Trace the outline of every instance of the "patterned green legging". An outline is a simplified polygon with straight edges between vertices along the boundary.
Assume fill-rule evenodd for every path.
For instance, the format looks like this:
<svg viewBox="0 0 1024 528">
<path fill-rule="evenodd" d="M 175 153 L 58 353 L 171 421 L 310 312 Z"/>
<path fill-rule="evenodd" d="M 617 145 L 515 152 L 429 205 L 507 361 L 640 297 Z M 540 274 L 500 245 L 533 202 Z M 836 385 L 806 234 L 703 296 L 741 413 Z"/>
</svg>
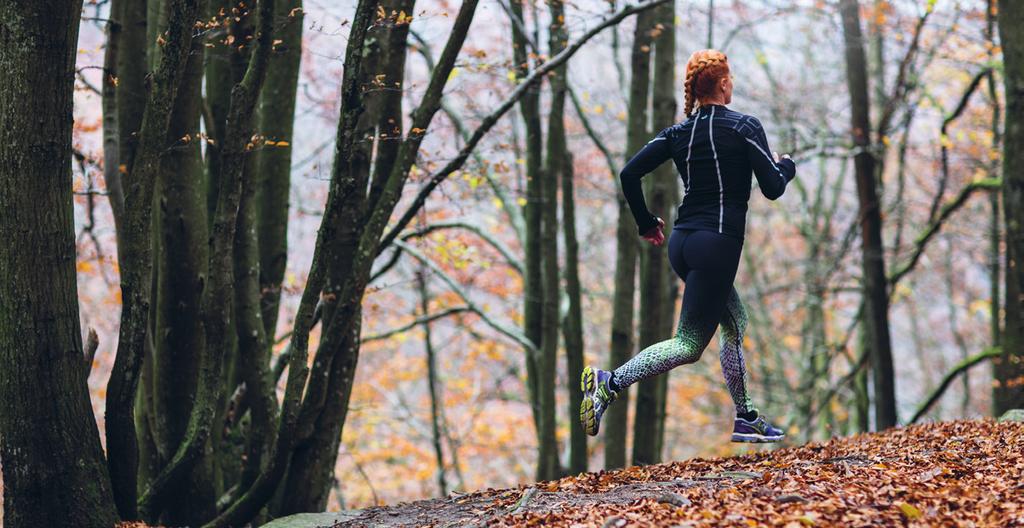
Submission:
<svg viewBox="0 0 1024 528">
<path fill-rule="evenodd" d="M 703 231 L 692 232 L 696 241 L 686 246 L 688 232 L 673 231 L 669 246 L 669 255 L 676 273 L 686 280 L 683 298 L 683 306 L 676 332 L 672 338 L 648 346 L 627 362 L 614 370 L 615 383 L 622 389 L 638 381 L 664 373 L 680 365 L 697 362 L 713 336 L 715 329 L 720 326 L 720 362 L 729 392 L 739 413 L 749 412 L 753 408 L 747 392 L 746 373 L 742 342 L 747 323 L 747 313 L 733 285 L 741 244 L 732 245 L 723 239 L 711 239 L 710 235 L 723 236 Z"/>
</svg>

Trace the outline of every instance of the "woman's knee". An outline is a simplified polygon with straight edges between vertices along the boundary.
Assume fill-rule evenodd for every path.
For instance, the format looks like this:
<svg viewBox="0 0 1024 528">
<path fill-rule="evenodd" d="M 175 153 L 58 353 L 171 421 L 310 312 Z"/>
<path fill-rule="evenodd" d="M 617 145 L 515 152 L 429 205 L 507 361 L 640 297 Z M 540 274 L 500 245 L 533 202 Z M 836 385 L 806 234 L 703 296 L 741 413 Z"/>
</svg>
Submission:
<svg viewBox="0 0 1024 528">
<path fill-rule="evenodd" d="M 696 341 L 683 336 L 678 335 L 673 339 L 676 352 L 676 360 L 678 365 L 687 364 L 691 364 L 697 362 L 701 357 L 705 347 L 701 346 Z"/>
</svg>

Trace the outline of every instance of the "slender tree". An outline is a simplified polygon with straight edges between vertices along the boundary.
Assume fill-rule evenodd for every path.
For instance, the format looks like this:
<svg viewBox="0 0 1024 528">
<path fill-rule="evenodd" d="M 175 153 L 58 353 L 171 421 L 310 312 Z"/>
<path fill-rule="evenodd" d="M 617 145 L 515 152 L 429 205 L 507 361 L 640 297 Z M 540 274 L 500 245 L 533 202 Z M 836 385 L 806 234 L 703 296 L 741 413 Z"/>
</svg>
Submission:
<svg viewBox="0 0 1024 528">
<path fill-rule="evenodd" d="M 539 369 L 539 403 L 543 412 L 541 419 L 538 480 L 554 479 L 561 476 L 556 425 L 555 378 L 559 345 L 560 301 L 561 294 L 558 257 L 558 187 L 562 172 L 567 170 L 565 157 L 566 141 L 564 117 L 566 96 L 566 65 L 564 64 L 554 70 L 549 79 L 551 91 L 551 106 L 548 117 L 548 132 L 543 171 L 539 177 L 543 178 L 541 200 L 537 205 L 540 209 L 542 224 L 540 251 L 543 285 L 541 359 L 538 363 Z M 567 43 L 565 24 L 564 4 L 562 0 L 552 0 L 548 3 L 550 12 L 549 41 L 550 54 L 554 55 L 563 50 Z"/>
<path fill-rule="evenodd" d="M 545 237 L 545 300 L 552 319 L 558 323 L 560 292 L 558 270 L 558 184 L 562 184 L 563 234 L 565 245 L 565 263 L 566 293 L 569 305 L 565 320 L 561 324 L 565 342 L 569 389 L 569 417 L 577 416 L 582 397 L 575 383 L 574 374 L 584 370 L 581 296 L 578 269 L 578 245 L 575 233 L 575 216 L 573 196 L 573 161 L 567 146 L 565 123 L 565 106 L 568 89 L 567 81 L 568 67 L 567 63 L 555 70 L 549 78 L 552 96 L 551 106 L 549 114 L 546 173 L 548 181 L 545 188 L 548 200 L 544 221 Z M 561 0 L 554 0 L 548 4 L 550 9 L 549 46 L 550 54 L 555 55 L 564 50 L 568 43 L 568 34 L 565 27 L 565 3 Z M 570 425 L 569 471 L 574 474 L 586 471 L 587 463 L 586 436 L 580 421 L 572 418 Z M 558 337 L 557 323 L 544 337 L 551 346 L 543 351 L 551 377 L 544 382 L 551 385 L 550 391 L 544 392 L 553 396 Z M 553 463 L 550 469 L 558 471 L 557 451 L 550 458 Z M 549 427 L 555 432 L 553 419 Z"/>
<path fill-rule="evenodd" d="M 443 417 L 441 409 L 443 397 L 439 383 L 437 369 L 437 355 L 431 337 L 431 330 L 429 320 L 422 323 L 427 369 L 427 382 L 430 404 L 431 437 L 437 464 L 437 474 L 438 492 L 441 497 L 448 494 L 448 484 L 446 478 L 446 468 L 442 443 L 442 423 Z M 420 296 L 420 310 L 424 316 L 429 315 L 429 303 L 430 299 L 426 277 L 428 270 L 427 266 L 421 263 L 416 273 L 416 281 Z"/>
<path fill-rule="evenodd" d="M 638 17 L 631 57 L 631 73 L 629 101 L 630 110 L 627 126 L 627 156 L 631 156 L 647 142 L 651 135 L 648 125 L 651 84 L 651 51 L 654 44 L 653 32 L 660 17 L 655 10 Z M 657 401 L 658 389 L 656 378 L 638 383 L 635 419 L 633 429 L 632 464 L 637 465 L 654 463 L 658 461 L 657 444 L 657 412 L 659 408 Z M 640 348 L 660 338 L 660 327 L 657 323 L 657 315 L 648 312 L 653 307 L 643 308 L 643 300 L 662 307 L 660 294 L 664 288 L 664 272 L 654 264 L 655 274 L 644 273 L 641 266 L 641 324 L 646 324 L 642 317 L 647 316 L 653 317 L 652 325 L 641 326 Z M 620 252 L 632 251 L 632 260 L 626 267 L 634 267 L 640 250 L 636 224 L 626 209 L 626 222 L 630 239 L 626 247 L 620 248 Z M 630 304 L 631 312 L 635 276 L 631 273 L 629 278 Z M 616 366 L 626 361 L 635 350 L 631 347 L 628 354 Z M 628 399 L 618 404 L 624 412 Z M 613 362 L 618 360 L 613 349 Z M 649 253 L 653 250 L 643 248 Z M 644 338 L 651 340 L 645 343 Z"/>
<path fill-rule="evenodd" d="M 870 353 L 873 378 L 876 427 L 881 430 L 897 424 L 894 373 L 888 319 L 888 294 L 881 234 L 882 223 L 875 174 L 875 157 L 871 149 L 871 128 L 869 116 L 870 103 L 867 82 L 867 66 L 860 24 L 859 6 L 857 0 L 841 0 L 840 7 L 843 29 L 848 87 L 851 100 L 851 131 L 853 143 L 857 149 L 854 161 L 858 195 L 862 248 L 863 295 L 866 307 L 863 325 L 865 336 L 864 343 Z"/>
<path fill-rule="evenodd" d="M 655 28 L 654 39 L 655 45 L 652 111 L 653 133 L 676 122 L 677 103 L 675 97 L 675 3 L 671 1 L 656 9 L 659 21 Z M 673 333 L 675 324 L 674 310 L 677 297 L 679 280 L 668 264 L 665 248 L 655 248 L 649 245 L 646 250 L 658 249 L 657 254 L 650 254 L 648 264 L 658 261 L 660 265 L 649 270 L 652 275 L 660 271 L 663 276 L 659 282 L 661 287 L 655 294 L 659 296 L 660 312 L 655 318 L 660 326 L 655 342 Z M 679 200 L 679 176 L 673 163 L 665 163 L 653 173 L 650 185 L 652 200 L 657 202 L 668 231 L 666 238 L 670 235 L 674 208 Z M 660 462 L 664 448 L 668 382 L 669 375 L 658 377 L 655 440 L 655 454 Z"/>
<path fill-rule="evenodd" d="M 586 435 L 582 425 L 576 418 L 582 399 L 582 394 L 575 386 L 573 373 L 579 373 L 585 368 L 581 286 L 579 274 L 579 245 L 576 233 L 576 216 L 575 209 L 573 157 L 570 151 L 565 149 L 565 165 L 561 177 L 562 188 L 563 234 L 565 245 L 565 268 L 566 292 L 569 304 L 563 327 L 569 377 L 570 457 L 568 470 L 572 475 L 587 471 L 588 463 L 586 444 Z"/>
<path fill-rule="evenodd" d="M 276 43 L 272 52 L 266 80 L 260 95 L 258 131 L 270 142 L 268 147 L 259 151 L 256 184 L 257 223 L 259 244 L 260 284 L 262 316 L 267 336 L 273 338 L 276 332 L 282 283 L 287 259 L 287 237 L 293 128 L 298 80 L 302 46 L 303 18 L 302 0 L 276 0 L 275 5 Z"/>
<path fill-rule="evenodd" d="M 525 336 L 533 343 L 535 351 L 541 349 L 543 334 L 543 293 L 541 241 L 542 235 L 542 201 L 544 179 L 541 173 L 543 147 L 542 124 L 540 114 L 540 98 L 541 86 L 537 84 L 529 87 L 519 102 L 519 107 L 526 132 L 525 142 L 526 158 L 526 203 L 524 208 L 525 228 L 524 325 Z M 528 351 L 526 364 L 528 389 L 538 441 L 538 478 L 544 471 L 545 458 L 539 452 L 544 449 L 544 415 L 547 411 L 542 404 L 540 378 L 543 361 L 542 352 L 532 353 Z M 530 48 L 530 36 L 526 33 L 523 0 L 511 0 L 509 14 L 512 21 L 512 44 L 516 78 L 520 83 L 531 71 Z"/>
</svg>

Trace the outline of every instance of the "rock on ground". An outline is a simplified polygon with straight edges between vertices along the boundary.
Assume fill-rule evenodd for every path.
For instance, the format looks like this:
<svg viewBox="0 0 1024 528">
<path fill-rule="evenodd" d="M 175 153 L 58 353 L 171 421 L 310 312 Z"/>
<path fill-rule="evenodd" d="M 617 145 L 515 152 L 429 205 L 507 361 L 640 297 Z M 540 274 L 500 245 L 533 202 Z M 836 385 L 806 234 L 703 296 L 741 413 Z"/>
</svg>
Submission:
<svg viewBox="0 0 1024 528">
<path fill-rule="evenodd" d="M 1012 409 L 1007 411 L 999 418 L 999 422 L 1006 422 L 1010 421 L 1017 422 L 1024 422 L 1024 409 Z"/>
</svg>

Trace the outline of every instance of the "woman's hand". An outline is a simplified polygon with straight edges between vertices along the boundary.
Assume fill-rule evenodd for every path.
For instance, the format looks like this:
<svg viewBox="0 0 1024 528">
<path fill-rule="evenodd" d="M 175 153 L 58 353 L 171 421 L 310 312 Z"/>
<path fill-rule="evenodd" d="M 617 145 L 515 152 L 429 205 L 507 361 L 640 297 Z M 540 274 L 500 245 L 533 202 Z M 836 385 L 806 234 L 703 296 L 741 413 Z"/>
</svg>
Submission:
<svg viewBox="0 0 1024 528">
<path fill-rule="evenodd" d="M 664 222 L 659 216 L 658 219 L 658 226 L 652 228 L 641 237 L 645 240 L 656 246 L 662 246 L 665 241 L 665 236 L 663 232 Z"/>
<path fill-rule="evenodd" d="M 790 155 L 788 154 L 782 154 L 781 156 L 776 152 L 773 151 L 773 155 L 775 163 L 777 164 L 777 163 L 781 162 L 781 159 L 791 159 Z"/>
</svg>

